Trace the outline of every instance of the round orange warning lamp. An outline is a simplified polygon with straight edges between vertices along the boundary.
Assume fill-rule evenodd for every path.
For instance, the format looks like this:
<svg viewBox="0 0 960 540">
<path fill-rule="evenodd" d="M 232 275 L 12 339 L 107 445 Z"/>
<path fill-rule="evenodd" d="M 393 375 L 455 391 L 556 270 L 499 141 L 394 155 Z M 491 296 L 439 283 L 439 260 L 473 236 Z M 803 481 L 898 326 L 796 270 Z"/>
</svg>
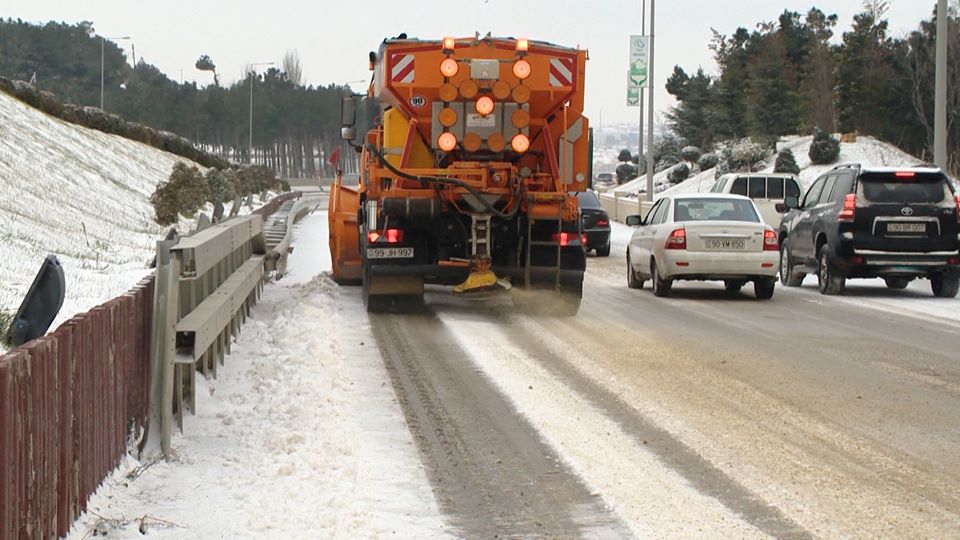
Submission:
<svg viewBox="0 0 960 540">
<path fill-rule="evenodd" d="M 525 128 L 529 125 L 530 119 L 530 115 L 528 111 L 524 109 L 517 109 L 512 115 L 511 119 L 512 123 L 516 128 L 521 129 Z"/>
<path fill-rule="evenodd" d="M 489 136 L 487 140 L 487 145 L 490 150 L 494 152 L 500 152 L 504 150 L 506 142 L 505 138 L 502 134 L 498 133 L 494 133 Z"/>
<path fill-rule="evenodd" d="M 441 62 L 440 67 L 441 74 L 445 77 L 450 78 L 455 76 L 459 71 L 459 64 L 455 59 L 451 58 L 446 58 Z"/>
<path fill-rule="evenodd" d="M 513 73 L 518 79 L 523 80 L 527 79 L 530 75 L 532 70 L 530 63 L 527 61 L 522 59 L 513 64 Z"/>
<path fill-rule="evenodd" d="M 472 79 L 467 79 L 462 82 L 459 87 L 460 94 L 466 99 L 470 99 L 474 98 L 477 94 L 479 90 L 477 83 Z"/>
<path fill-rule="evenodd" d="M 476 105 L 476 112 L 482 116 L 487 116 L 494 111 L 494 102 L 492 98 L 488 96 L 482 96 L 477 100 Z"/>
<path fill-rule="evenodd" d="M 511 141 L 511 145 L 514 151 L 518 153 L 524 153 L 530 148 L 530 143 L 529 139 L 526 135 L 522 134 L 516 134 Z"/>
<path fill-rule="evenodd" d="M 455 100 L 457 96 L 457 89 L 454 85 L 449 83 L 444 83 L 439 89 L 439 95 L 442 101 L 447 102 L 451 102 Z"/>
<path fill-rule="evenodd" d="M 492 92 L 494 97 L 499 100 L 506 100 L 510 95 L 512 90 L 509 84 L 505 81 L 499 80 L 501 81 L 496 81 L 492 87 Z"/>
<path fill-rule="evenodd" d="M 527 86 L 519 85 L 514 88 L 512 94 L 514 101 L 520 104 L 524 104 L 528 102 L 531 97 L 531 91 Z"/>
<path fill-rule="evenodd" d="M 468 132 L 464 137 L 462 144 L 464 149 L 469 152 L 475 152 L 480 149 L 482 140 L 478 134 L 473 132 Z"/>
<path fill-rule="evenodd" d="M 445 152 L 449 152 L 455 149 L 457 143 L 457 139 L 455 135 L 449 132 L 445 132 L 440 135 L 438 139 L 438 147 Z"/>
<path fill-rule="evenodd" d="M 457 120 L 457 114 L 455 110 L 449 107 L 447 107 L 442 109 L 438 115 L 438 119 L 441 125 L 448 128 L 456 124 Z"/>
</svg>

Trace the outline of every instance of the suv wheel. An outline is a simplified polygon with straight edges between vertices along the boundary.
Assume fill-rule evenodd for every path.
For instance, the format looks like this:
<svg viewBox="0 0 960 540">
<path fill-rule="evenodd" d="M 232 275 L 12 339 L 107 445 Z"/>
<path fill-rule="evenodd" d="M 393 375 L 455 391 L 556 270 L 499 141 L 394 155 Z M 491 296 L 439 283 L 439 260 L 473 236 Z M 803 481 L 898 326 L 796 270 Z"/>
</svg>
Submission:
<svg viewBox="0 0 960 540">
<path fill-rule="evenodd" d="M 652 286 L 655 296 L 660 297 L 668 297 L 671 291 L 672 283 L 669 279 L 661 279 L 656 262 L 652 260 L 651 265 Z"/>
<path fill-rule="evenodd" d="M 845 277 L 837 271 L 829 259 L 829 246 L 825 244 L 819 249 L 818 260 L 818 280 L 820 293 L 826 295 L 839 295 L 843 293 L 845 282 Z"/>
<path fill-rule="evenodd" d="M 889 278 L 884 278 L 887 287 L 891 289 L 901 290 L 906 288 L 910 282 L 910 278 L 900 277 L 891 277 Z"/>
<path fill-rule="evenodd" d="M 634 270 L 633 270 L 630 258 L 629 252 L 628 251 L 626 260 L 627 270 L 627 284 L 629 288 L 634 289 L 642 289 L 645 281 L 639 278 Z"/>
<path fill-rule="evenodd" d="M 756 298 L 762 300 L 768 300 L 772 298 L 775 290 L 776 282 L 775 277 L 770 279 L 766 279 L 756 280 L 754 283 L 754 290 Z"/>
<path fill-rule="evenodd" d="M 782 242 L 780 249 L 780 281 L 784 286 L 793 287 L 797 287 L 801 286 L 805 277 L 805 273 L 797 272 L 793 269 L 793 264 L 786 246 L 786 242 Z"/>
<path fill-rule="evenodd" d="M 960 288 L 960 276 L 954 275 L 949 275 L 940 273 L 930 276 L 932 291 L 936 297 L 945 298 L 952 298 L 956 297 Z"/>
</svg>

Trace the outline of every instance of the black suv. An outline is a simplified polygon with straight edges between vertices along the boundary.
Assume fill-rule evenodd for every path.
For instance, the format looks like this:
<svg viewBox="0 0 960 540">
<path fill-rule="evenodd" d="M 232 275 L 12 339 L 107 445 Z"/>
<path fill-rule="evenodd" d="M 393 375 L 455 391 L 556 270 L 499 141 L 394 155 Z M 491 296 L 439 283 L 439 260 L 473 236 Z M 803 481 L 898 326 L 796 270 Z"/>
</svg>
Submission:
<svg viewBox="0 0 960 540">
<path fill-rule="evenodd" d="M 806 273 L 817 273 L 821 293 L 831 295 L 842 294 L 846 278 L 883 278 L 889 288 L 904 289 L 913 279 L 926 278 L 931 280 L 933 294 L 938 297 L 955 297 L 960 287 L 960 254 L 958 250 L 960 227 L 960 200 L 951 181 L 939 169 L 923 168 L 892 169 L 842 165 L 822 174 L 809 189 L 801 202 L 795 197 L 788 197 L 777 208 L 785 213 L 779 228 L 781 252 L 781 282 L 788 286 L 800 286 Z"/>
</svg>

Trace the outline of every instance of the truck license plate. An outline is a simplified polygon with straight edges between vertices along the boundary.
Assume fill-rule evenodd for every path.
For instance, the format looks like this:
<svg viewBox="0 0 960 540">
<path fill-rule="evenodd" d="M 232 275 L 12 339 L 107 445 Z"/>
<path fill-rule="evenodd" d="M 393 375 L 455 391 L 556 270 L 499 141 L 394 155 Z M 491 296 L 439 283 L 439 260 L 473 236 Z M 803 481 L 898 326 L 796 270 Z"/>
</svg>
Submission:
<svg viewBox="0 0 960 540">
<path fill-rule="evenodd" d="M 926 233 L 926 223 L 887 223 L 887 233 Z"/>
<path fill-rule="evenodd" d="M 368 259 L 383 259 L 406 258 L 414 258 L 414 248 L 410 247 L 386 248 L 371 248 L 367 247 L 366 254 Z"/>
<path fill-rule="evenodd" d="M 745 239 L 709 239 L 705 241 L 705 245 L 708 250 L 741 250 L 745 249 Z"/>
</svg>

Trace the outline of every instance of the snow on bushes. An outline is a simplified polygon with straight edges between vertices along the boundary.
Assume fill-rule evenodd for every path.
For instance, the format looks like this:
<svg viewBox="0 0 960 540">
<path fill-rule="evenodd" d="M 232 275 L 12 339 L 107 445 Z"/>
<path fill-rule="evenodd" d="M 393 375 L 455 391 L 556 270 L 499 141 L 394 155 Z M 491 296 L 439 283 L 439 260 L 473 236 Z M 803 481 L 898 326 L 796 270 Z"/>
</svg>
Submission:
<svg viewBox="0 0 960 540">
<path fill-rule="evenodd" d="M 826 165 L 835 163 L 838 161 L 840 153 L 840 142 L 830 134 L 818 128 L 815 132 L 813 141 L 808 155 L 812 163 L 816 165 Z"/>
<path fill-rule="evenodd" d="M 785 149 L 778 154 L 774 168 L 774 173 L 787 173 L 797 175 L 800 173 L 800 168 L 793 153 L 790 149 Z"/>
</svg>

